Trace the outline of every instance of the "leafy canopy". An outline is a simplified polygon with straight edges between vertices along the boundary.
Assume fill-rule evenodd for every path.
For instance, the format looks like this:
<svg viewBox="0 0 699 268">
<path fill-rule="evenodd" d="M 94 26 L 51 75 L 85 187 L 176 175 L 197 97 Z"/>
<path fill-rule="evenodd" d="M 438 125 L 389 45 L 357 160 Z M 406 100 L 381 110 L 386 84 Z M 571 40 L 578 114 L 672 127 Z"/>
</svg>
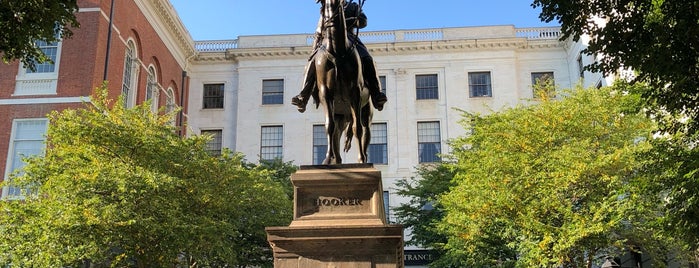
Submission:
<svg viewBox="0 0 699 268">
<path fill-rule="evenodd" d="M 592 38 L 585 52 L 601 59 L 591 65 L 589 69 L 613 73 L 623 68 L 630 68 L 637 72 L 638 80 L 651 84 L 642 92 L 645 100 L 653 106 L 657 106 L 655 111 L 668 111 L 675 115 L 681 115 L 690 118 L 688 123 L 691 133 L 699 130 L 699 0 L 534 0 L 532 6 L 542 8 L 541 19 L 547 22 L 555 20 L 562 24 L 563 39 L 571 37 L 577 40 L 584 35 L 588 35 Z M 684 124 L 676 125 L 678 121 L 671 121 L 666 124 L 671 130 L 681 130 Z"/>
<path fill-rule="evenodd" d="M 72 35 L 71 27 L 80 27 L 75 15 L 79 8 L 76 0 L 2 0 L 0 4 L 0 53 L 4 62 L 20 59 L 28 68 L 33 69 L 36 63 L 41 63 L 50 60 L 34 42 L 43 41 L 47 43 L 57 42 Z"/>
<path fill-rule="evenodd" d="M 51 113 L 45 157 L 30 158 L 22 173 L 9 180 L 11 184 L 28 189 L 23 202 L 0 202 L 0 266 L 10 265 L 20 267 L 71 267 L 88 261 L 97 267 L 171 267 L 176 264 L 194 267 L 253 266 L 270 266 L 270 255 L 264 231 L 264 226 L 285 225 L 291 220 L 291 203 L 281 185 L 272 179 L 273 172 L 252 166 L 244 161 L 241 155 L 226 153 L 219 157 L 210 156 L 205 149 L 206 138 L 197 136 L 186 138 L 179 137 L 170 119 L 174 114 L 160 115 L 151 112 L 148 103 L 127 110 L 122 103 L 111 104 L 106 98 L 106 89 L 101 89 L 83 109 L 69 110 Z"/>
<path fill-rule="evenodd" d="M 635 178 L 643 163 L 636 155 L 650 149 L 649 140 L 654 124 L 638 109 L 640 100 L 637 95 L 629 94 L 624 85 L 611 89 L 589 90 L 577 89 L 570 92 L 561 100 L 540 99 L 541 104 L 511 108 L 488 115 L 464 113 L 463 127 L 473 130 L 471 134 L 454 140 L 451 145 L 453 152 L 454 186 L 438 200 L 446 212 L 439 226 L 441 231 L 449 237 L 445 249 L 453 254 L 465 256 L 480 266 L 554 267 L 563 266 L 583 267 L 603 261 L 594 256 L 617 253 L 624 245 L 624 234 L 629 227 L 626 215 L 636 208 L 628 203 L 626 185 Z"/>
</svg>

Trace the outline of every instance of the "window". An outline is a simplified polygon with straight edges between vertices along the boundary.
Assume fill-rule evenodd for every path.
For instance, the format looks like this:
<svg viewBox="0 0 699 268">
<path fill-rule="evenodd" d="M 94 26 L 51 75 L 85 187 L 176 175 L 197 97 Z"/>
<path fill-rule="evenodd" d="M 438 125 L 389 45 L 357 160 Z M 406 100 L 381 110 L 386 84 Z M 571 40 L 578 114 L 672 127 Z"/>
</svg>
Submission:
<svg viewBox="0 0 699 268">
<path fill-rule="evenodd" d="M 260 154 L 261 160 L 270 160 L 281 159 L 283 155 L 283 126 L 263 126 L 261 129 L 261 149 Z"/>
<path fill-rule="evenodd" d="M 579 72 L 579 77 L 582 79 L 584 79 L 584 66 L 582 54 L 581 52 L 578 56 L 577 61 Z"/>
<path fill-rule="evenodd" d="M 175 111 L 176 105 L 175 94 L 173 89 L 172 88 L 168 88 L 166 92 L 166 103 L 165 112 L 169 114 Z M 169 120 L 170 125 L 175 126 L 176 121 L 174 113 L 172 116 L 171 114 L 170 122 Z"/>
<path fill-rule="evenodd" d="M 469 80 L 469 85 L 470 97 L 492 97 L 492 93 L 491 76 L 490 72 L 468 72 Z"/>
<path fill-rule="evenodd" d="M 13 126 L 11 134 L 11 138 L 9 148 L 8 165 L 5 178 L 9 178 L 9 175 L 25 166 L 24 158 L 43 153 L 45 136 L 47 128 L 47 119 L 22 119 L 13 121 Z M 3 190 L 2 198 L 13 198 L 21 197 L 22 193 L 20 188 L 7 186 Z"/>
<path fill-rule="evenodd" d="M 313 165 L 321 165 L 325 158 L 327 152 L 328 146 L 328 142 L 325 127 L 324 125 L 313 125 Z"/>
<path fill-rule="evenodd" d="M 39 47 L 42 51 L 52 62 L 36 63 L 35 66 L 35 70 L 26 69 L 26 74 L 33 73 L 55 73 L 56 65 L 58 57 L 59 46 L 59 42 L 50 42 L 50 43 L 43 41 L 36 41 L 35 43 L 37 47 Z"/>
<path fill-rule="evenodd" d="M 122 85 L 122 93 L 124 100 L 124 105 L 127 107 L 133 107 L 135 103 L 135 96 L 134 87 L 136 76 L 136 50 L 134 42 L 132 40 L 128 40 L 125 55 L 124 71 Z"/>
<path fill-rule="evenodd" d="M 386 94 L 386 76 L 379 76 L 380 85 L 381 91 L 382 93 Z"/>
<path fill-rule="evenodd" d="M 155 69 L 152 65 L 148 69 L 147 83 L 146 90 L 146 101 L 151 100 L 151 109 L 152 111 L 156 111 L 158 106 L 158 89 L 159 87 Z"/>
<path fill-rule="evenodd" d="M 262 100 L 262 104 L 283 104 L 284 83 L 284 79 L 274 79 L 272 80 L 263 80 Z"/>
<path fill-rule="evenodd" d="M 415 79 L 416 81 L 416 96 L 418 100 L 429 99 L 438 99 L 438 74 L 430 74 L 428 75 L 416 75 Z"/>
<path fill-rule="evenodd" d="M 16 81 L 16 86 L 14 95 L 37 95 L 56 94 L 58 75 L 58 69 L 60 61 L 61 42 L 54 42 L 36 41 L 35 44 L 51 61 L 42 63 L 35 63 L 35 70 L 28 69 L 21 63 L 20 68 Z"/>
<path fill-rule="evenodd" d="M 371 136 L 370 143 L 368 149 L 368 159 L 370 163 L 379 164 L 388 164 L 388 158 L 387 153 L 388 149 L 387 140 L 387 123 L 372 123 L 371 126 Z"/>
<path fill-rule="evenodd" d="M 203 101 L 203 109 L 222 109 L 224 106 L 224 84 L 204 84 Z"/>
<path fill-rule="evenodd" d="M 218 129 L 220 130 L 203 130 L 201 131 L 201 135 L 207 135 L 211 137 L 211 141 L 210 139 L 206 144 L 206 150 L 212 155 L 217 156 L 221 155 L 222 149 L 222 130 Z"/>
<path fill-rule="evenodd" d="M 419 163 L 431 163 L 440 161 L 441 146 L 440 129 L 440 122 L 418 122 L 418 145 Z"/>
<path fill-rule="evenodd" d="M 544 89 L 548 91 L 548 96 L 553 97 L 556 95 L 551 93 L 555 90 L 555 86 L 554 73 L 552 72 L 532 72 L 531 75 L 532 87 L 534 91 L 538 89 Z M 534 92 L 534 98 L 541 96 L 536 92 Z"/>
</svg>

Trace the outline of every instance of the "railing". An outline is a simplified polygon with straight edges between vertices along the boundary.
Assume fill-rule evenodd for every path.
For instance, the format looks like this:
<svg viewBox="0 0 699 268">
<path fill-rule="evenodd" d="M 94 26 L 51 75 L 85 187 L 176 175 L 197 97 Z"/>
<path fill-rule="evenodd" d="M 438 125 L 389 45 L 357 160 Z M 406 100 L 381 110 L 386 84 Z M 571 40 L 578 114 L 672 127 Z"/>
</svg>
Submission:
<svg viewBox="0 0 699 268">
<path fill-rule="evenodd" d="M 560 27 L 545 27 L 541 28 L 516 28 L 516 37 L 524 37 L 528 39 L 558 39 L 561 35 L 561 31 Z"/>
<path fill-rule="evenodd" d="M 196 41 L 195 44 L 195 49 L 200 52 L 220 52 L 224 51 L 228 49 L 234 49 L 238 47 L 238 40 L 237 39 L 233 40 L 218 40 Z"/>
<path fill-rule="evenodd" d="M 560 27 L 518 28 L 514 28 L 514 36 L 512 36 L 512 28 L 504 28 L 505 26 L 495 26 L 490 29 L 483 27 L 478 27 L 439 29 L 411 30 L 382 31 L 360 32 L 360 39 L 365 43 L 392 43 L 403 42 L 436 41 L 469 38 L 478 39 L 478 32 L 497 30 L 494 35 L 488 36 L 488 38 L 500 37 L 504 38 L 511 37 L 525 38 L 529 40 L 547 40 L 558 39 L 561 35 Z M 310 34 L 300 34 L 302 35 L 258 36 L 245 36 L 241 37 L 248 41 L 255 37 L 254 47 L 264 47 L 263 43 L 267 43 L 272 44 L 268 47 L 280 47 L 289 42 L 285 41 L 291 37 L 300 38 L 301 42 L 305 39 L 306 46 L 310 46 L 313 42 L 314 35 Z M 222 52 L 227 50 L 241 48 L 239 44 L 239 39 L 233 40 L 221 40 L 195 41 L 195 49 L 200 52 Z M 244 48 L 249 46 L 250 42 L 245 42 Z M 288 46 L 299 46 L 297 42 Z"/>
</svg>

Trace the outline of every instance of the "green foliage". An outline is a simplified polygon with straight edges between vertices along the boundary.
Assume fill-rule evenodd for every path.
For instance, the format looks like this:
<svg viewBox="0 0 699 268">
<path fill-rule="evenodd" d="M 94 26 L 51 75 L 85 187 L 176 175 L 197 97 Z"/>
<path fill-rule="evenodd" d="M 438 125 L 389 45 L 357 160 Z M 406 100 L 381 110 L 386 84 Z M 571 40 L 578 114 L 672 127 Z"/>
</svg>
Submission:
<svg viewBox="0 0 699 268">
<path fill-rule="evenodd" d="M 258 169 L 262 171 L 270 172 L 270 175 L 273 180 L 283 186 L 283 188 L 289 200 L 293 201 L 294 195 L 293 190 L 293 186 L 290 179 L 292 174 L 296 172 L 298 168 L 292 161 L 286 162 L 279 158 L 275 158 L 274 160 L 267 160 L 261 161 L 258 165 L 251 164 L 251 167 Z"/>
<path fill-rule="evenodd" d="M 441 194 L 448 191 L 452 184 L 451 181 L 453 174 L 446 164 L 440 164 L 438 165 L 427 165 L 419 166 L 417 170 L 417 177 L 401 179 L 396 183 L 397 189 L 397 194 L 411 198 L 408 202 L 401 205 L 394 210 L 395 214 L 401 223 L 407 228 L 411 228 L 411 240 L 406 243 L 413 245 L 427 247 L 434 247 L 439 244 L 446 242 L 446 237 L 437 233 L 434 225 L 442 218 L 443 214 L 442 207 L 437 203 L 437 197 Z"/>
<path fill-rule="evenodd" d="M 652 86 L 642 93 L 648 102 L 676 115 L 684 115 L 691 118 L 690 129 L 692 133 L 699 130 L 699 7 L 699 0 L 619 0 L 611 1 L 589 0 L 578 1 L 562 0 L 534 0 L 532 6 L 542 8 L 541 19 L 548 22 L 555 20 L 562 24 L 563 39 L 571 37 L 577 40 L 582 35 L 594 36 L 585 52 L 596 55 L 602 59 L 592 64 L 589 69 L 613 73 L 623 68 L 631 68 L 637 72 L 639 81 L 647 82 Z M 606 22 L 602 24 L 591 23 L 596 18 L 600 18 Z M 672 122 L 667 122 L 670 129 L 677 130 Z"/>
<path fill-rule="evenodd" d="M 651 149 L 649 142 L 654 124 L 639 111 L 640 98 L 631 93 L 625 84 L 612 89 L 589 90 L 577 89 L 563 94 L 567 97 L 558 101 L 541 97 L 539 105 L 516 107 L 485 116 L 465 113 L 464 127 L 473 130 L 472 134 L 453 141 L 452 146 L 455 165 L 454 187 L 438 200 L 447 213 L 439 226 L 449 239 L 445 249 L 456 255 L 463 255 L 479 266 L 498 267 L 585 267 L 601 260 L 596 257 L 618 252 L 626 246 L 624 234 L 630 227 L 627 215 L 652 215 L 653 211 L 636 212 L 626 187 L 637 175 L 644 162 L 636 156 Z"/>
<path fill-rule="evenodd" d="M 198 267 L 216 267 L 241 265 L 271 266 L 269 249 L 263 227 L 289 224 L 291 218 L 291 204 L 281 185 L 273 180 L 269 171 L 249 167 L 241 155 L 226 153 L 219 157 L 211 156 L 205 149 L 206 137 L 180 138 L 169 122 L 174 114 L 160 115 L 151 112 L 148 103 L 127 110 L 121 103 L 111 105 L 106 98 L 106 89 L 101 89 L 85 108 L 51 113 L 45 157 L 32 158 L 24 169 L 25 174 L 11 179 L 12 184 L 30 189 L 22 202 L 0 202 L 0 266 L 11 264 L 18 267 L 67 267 L 88 260 L 98 267 L 171 267 L 176 264 Z"/>
<path fill-rule="evenodd" d="M 71 27 L 79 27 L 75 14 L 78 10 L 77 0 L 50 0 L 46 1 L 34 0 L 5 0 L 0 2 L 0 51 L 3 61 L 8 62 L 19 58 L 29 69 L 34 69 L 35 63 L 40 63 L 51 60 L 35 45 L 35 41 L 55 42 L 72 35 Z"/>
<path fill-rule="evenodd" d="M 696 193 L 699 188 L 699 101 L 699 0 L 629 0 L 607 1 L 590 0 L 580 1 L 556 0 L 534 0 L 532 6 L 542 8 L 541 19 L 547 21 L 556 20 L 562 24 L 563 39 L 571 37 L 577 40 L 582 35 L 594 36 L 585 52 L 602 58 L 588 69 L 613 73 L 622 68 L 631 68 L 638 76 L 636 80 L 650 85 L 637 88 L 642 95 L 648 112 L 660 123 L 663 131 L 669 134 L 672 139 L 659 141 L 655 155 L 657 162 L 649 165 L 648 170 L 659 174 L 656 180 L 648 180 L 655 186 L 644 188 L 668 196 L 669 205 L 664 207 L 666 225 L 673 233 L 687 234 L 686 239 L 695 250 L 699 248 L 699 197 Z M 604 19 L 604 24 L 590 23 L 594 17 Z"/>
</svg>

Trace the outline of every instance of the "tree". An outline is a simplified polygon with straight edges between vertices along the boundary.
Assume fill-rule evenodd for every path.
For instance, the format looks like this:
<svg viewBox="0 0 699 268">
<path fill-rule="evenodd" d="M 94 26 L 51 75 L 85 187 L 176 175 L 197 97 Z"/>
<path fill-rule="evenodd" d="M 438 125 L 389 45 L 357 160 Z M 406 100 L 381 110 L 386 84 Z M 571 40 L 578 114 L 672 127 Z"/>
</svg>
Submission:
<svg viewBox="0 0 699 268">
<path fill-rule="evenodd" d="M 479 259 L 490 267 L 591 267 L 595 264 L 600 265 L 605 255 L 617 255 L 625 248 L 631 248 L 630 234 L 647 227 L 646 231 L 655 231 L 649 223 L 657 211 L 634 205 L 636 193 L 628 185 L 639 177 L 645 162 L 638 154 L 651 150 L 650 142 L 654 123 L 639 110 L 640 98 L 625 85 L 618 85 L 612 89 L 574 90 L 561 100 L 540 99 L 541 104 L 511 108 L 485 116 L 465 113 L 464 127 L 473 131 L 470 135 L 458 138 L 452 142 L 455 173 L 454 186 L 438 200 L 447 212 L 439 226 L 448 237 L 446 250 Z M 501 254 L 493 254 L 494 245 L 503 249 Z"/>
<path fill-rule="evenodd" d="M 10 180 L 11 184 L 28 190 L 22 202 L 0 202 L 0 266 L 27 267 L 72 267 L 88 261 L 97 267 L 171 267 L 176 264 L 196 267 L 271 266 L 271 254 L 265 238 L 264 226 L 287 225 L 291 219 L 291 204 L 280 184 L 273 181 L 269 171 L 249 167 L 241 155 L 226 153 L 219 157 L 210 155 L 205 149 L 206 137 L 179 138 L 169 120 L 174 114 L 160 115 L 151 112 L 148 103 L 127 110 L 121 103 L 111 105 L 106 98 L 106 89 L 102 89 L 85 108 L 51 113 L 45 156 L 28 159 L 22 174 L 17 174 Z"/>
<path fill-rule="evenodd" d="M 275 158 L 274 160 L 266 160 L 260 161 L 260 163 L 256 165 L 254 164 L 250 164 L 252 168 L 260 169 L 261 171 L 270 172 L 270 175 L 273 180 L 283 186 L 285 192 L 290 201 L 293 201 L 294 195 L 294 191 L 293 186 L 291 182 L 291 175 L 297 171 L 298 167 L 294 165 L 292 161 L 286 162 L 279 158 Z"/>
<path fill-rule="evenodd" d="M 571 37 L 577 41 L 583 34 L 593 37 L 584 52 L 598 56 L 600 60 L 590 65 L 589 69 L 613 74 L 623 68 L 630 68 L 637 72 L 639 81 L 647 82 L 651 85 L 643 93 L 643 97 L 652 105 L 675 114 L 692 118 L 688 123 L 691 134 L 699 130 L 699 0 L 620 0 L 612 1 L 590 0 L 579 1 L 565 0 L 534 0 L 532 6 L 542 8 L 541 19 L 547 22 L 555 20 L 562 24 L 562 40 Z M 667 122 L 670 129 L 679 130 L 683 127 L 674 122 Z M 596 19 L 601 19 L 604 23 L 592 23 Z"/>
<path fill-rule="evenodd" d="M 35 63 L 42 63 L 50 60 L 36 44 L 36 40 L 48 43 L 57 42 L 72 35 L 71 27 L 80 27 L 75 15 L 79 8 L 76 0 L 49 0 L 45 1 L 35 0 L 5 0 L 0 2 L 0 52 L 5 63 L 19 58 L 29 69 L 34 69 Z"/>
<path fill-rule="evenodd" d="M 659 144 L 657 155 L 661 161 L 652 165 L 657 170 L 661 170 L 663 180 L 655 180 L 656 185 L 670 197 L 671 204 L 664 208 L 668 221 L 666 225 L 673 228 L 672 232 L 695 234 L 699 232 L 699 170 L 699 134 L 699 0 L 629 0 L 607 1 L 588 0 L 582 1 L 556 0 L 534 0 L 532 6 L 542 8 L 541 19 L 547 21 L 556 20 L 562 24 L 563 39 L 571 37 L 576 40 L 585 34 L 592 37 L 585 53 L 596 55 L 600 60 L 592 64 L 588 69 L 612 73 L 622 68 L 630 68 L 637 73 L 637 81 L 646 83 L 650 86 L 639 87 L 647 109 L 673 139 L 663 141 L 664 145 Z M 687 236 L 694 248 L 699 250 L 699 240 L 694 236 Z M 590 23 L 596 18 L 602 19 L 603 23 Z"/>
</svg>

